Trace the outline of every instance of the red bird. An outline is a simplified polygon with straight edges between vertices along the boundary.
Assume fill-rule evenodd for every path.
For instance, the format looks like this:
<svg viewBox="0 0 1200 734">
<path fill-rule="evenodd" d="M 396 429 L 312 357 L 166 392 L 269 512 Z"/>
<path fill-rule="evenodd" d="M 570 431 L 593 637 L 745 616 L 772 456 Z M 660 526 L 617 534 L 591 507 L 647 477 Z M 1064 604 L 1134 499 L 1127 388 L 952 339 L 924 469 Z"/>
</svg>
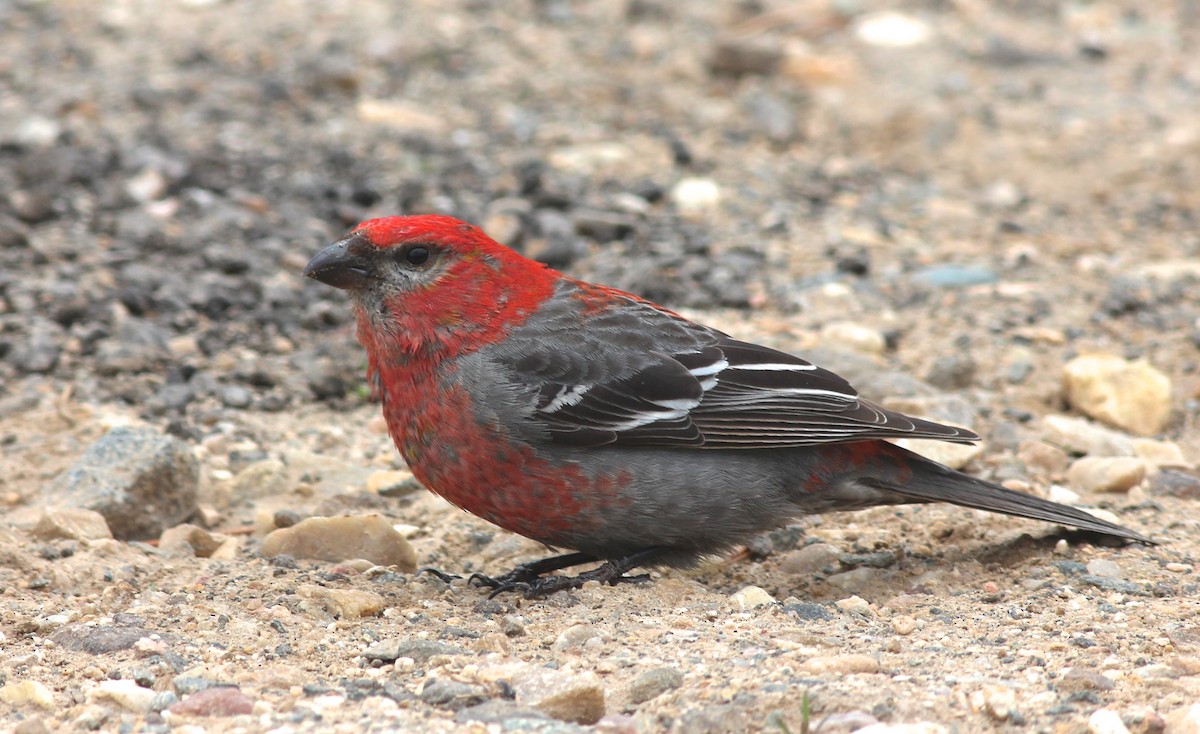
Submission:
<svg viewBox="0 0 1200 734">
<path fill-rule="evenodd" d="M 1078 510 L 970 477 L 885 441 L 903 437 L 975 442 L 977 434 L 893 412 L 862 399 L 846 380 L 799 357 L 736 339 L 625 292 L 572 279 L 501 246 L 476 227 L 449 217 L 429 215 L 371 219 L 317 254 L 303 271 L 306 276 L 350 292 L 357 320 L 357 335 L 368 355 L 368 376 L 396 445 L 419 481 L 455 505 L 506 529 L 546 544 L 578 551 L 526 564 L 497 579 L 476 577 L 497 590 L 519 589 L 534 597 L 594 579 L 609 583 L 646 578 L 624 576 L 638 566 L 687 566 L 803 515 L 895 504 L 942 502 L 1063 524 L 1149 544 L 1149 537 Z M 604 564 L 574 578 L 542 575 L 595 560 Z"/>
</svg>

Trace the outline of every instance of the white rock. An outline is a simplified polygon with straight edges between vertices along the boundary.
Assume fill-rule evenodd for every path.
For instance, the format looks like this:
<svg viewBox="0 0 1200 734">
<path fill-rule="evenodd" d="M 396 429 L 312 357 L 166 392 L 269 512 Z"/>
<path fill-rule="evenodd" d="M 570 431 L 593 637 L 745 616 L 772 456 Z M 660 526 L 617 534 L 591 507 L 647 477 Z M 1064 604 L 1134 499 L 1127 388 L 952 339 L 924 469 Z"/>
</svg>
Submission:
<svg viewBox="0 0 1200 734">
<path fill-rule="evenodd" d="M 100 701 L 110 701 L 129 711 L 137 713 L 144 713 L 149 711 L 156 694 L 153 690 L 139 686 L 136 681 L 129 679 L 103 681 L 88 693 L 89 700 L 93 702 Z"/>
<path fill-rule="evenodd" d="M 1068 470 L 1068 481 L 1074 489 L 1087 492 L 1125 492 L 1140 483 L 1145 477 L 1147 469 L 1146 463 L 1143 459 L 1132 457 L 1095 457 L 1085 456 L 1075 461 Z"/>
<path fill-rule="evenodd" d="M 825 325 L 822 329 L 820 334 L 821 340 L 829 346 L 848 349 L 858 352 L 871 355 L 882 355 L 886 350 L 886 340 L 883 334 L 879 331 L 855 322 L 843 321 L 836 321 Z"/>
<path fill-rule="evenodd" d="M 707 213 L 715 209 L 719 203 L 721 198 L 720 188 L 716 181 L 708 178 L 691 177 L 684 178 L 677 182 L 670 192 L 670 198 L 682 216 L 695 216 Z"/>
<path fill-rule="evenodd" d="M 1061 504 L 1072 506 L 1078 504 L 1082 497 L 1077 493 L 1060 485 L 1052 484 L 1049 488 L 1047 498 L 1051 501 Z"/>
<path fill-rule="evenodd" d="M 1088 574 L 1095 576 L 1109 578 L 1121 578 L 1122 576 L 1119 565 L 1113 561 L 1105 559 L 1093 559 L 1087 563 L 1086 567 Z"/>
<path fill-rule="evenodd" d="M 1171 383 L 1168 376 L 1144 360 L 1128 361 L 1116 355 L 1102 354 L 1091 354 L 1077 357 L 1068 362 L 1063 371 L 1063 385 L 1069 403 L 1089 416 L 1123 429 L 1142 435 L 1151 435 L 1163 431 L 1170 416 L 1171 404 Z"/>
<path fill-rule="evenodd" d="M 1129 436 L 1095 424 L 1087 420 L 1063 415 L 1047 415 L 1041 419 L 1042 437 L 1049 443 L 1060 447 L 1072 453 L 1094 456 L 1134 456 L 1134 444 Z"/>
<path fill-rule="evenodd" d="M 970 697 L 970 703 L 972 710 L 985 712 L 994 718 L 1000 720 L 1006 720 L 1012 717 L 1017 711 L 1015 691 L 1011 687 L 997 684 L 988 684 L 973 692 Z"/>
<path fill-rule="evenodd" d="M 928 43 L 933 33 L 928 23 L 910 15 L 892 11 L 881 11 L 862 15 L 855 26 L 855 34 L 858 39 L 868 45 L 893 48 L 906 48 Z"/>
<path fill-rule="evenodd" d="M 633 158 L 634 152 L 627 146 L 618 142 L 594 142 L 563 147 L 550 152 L 549 161 L 554 168 L 583 173 L 590 173 L 597 169 L 621 164 Z"/>
<path fill-rule="evenodd" d="M 941 463 L 959 471 L 977 457 L 983 453 L 984 449 L 981 444 L 957 444 L 944 441 L 924 439 L 910 439 L 906 438 L 893 441 L 898 445 L 934 461 Z"/>
<path fill-rule="evenodd" d="M 1092 734 L 1129 734 L 1129 731 L 1122 721 L 1120 716 L 1116 712 L 1109 709 L 1099 709 L 1092 714 L 1088 720 L 1088 731 Z"/>
<path fill-rule="evenodd" d="M 1181 447 L 1176 442 L 1141 438 L 1134 438 L 1131 442 L 1136 455 L 1155 468 L 1190 468 L 1193 464 L 1185 458 Z"/>
<path fill-rule="evenodd" d="M 870 603 L 858 596 L 851 596 L 835 602 L 835 606 L 850 613 L 868 616 L 873 616 L 874 612 L 871 607 Z"/>
<path fill-rule="evenodd" d="M 777 602 L 769 593 L 760 587 L 754 586 L 748 586 L 733 594 L 730 598 L 734 605 L 739 609 L 744 611 L 750 609 L 768 606 Z"/>
</svg>

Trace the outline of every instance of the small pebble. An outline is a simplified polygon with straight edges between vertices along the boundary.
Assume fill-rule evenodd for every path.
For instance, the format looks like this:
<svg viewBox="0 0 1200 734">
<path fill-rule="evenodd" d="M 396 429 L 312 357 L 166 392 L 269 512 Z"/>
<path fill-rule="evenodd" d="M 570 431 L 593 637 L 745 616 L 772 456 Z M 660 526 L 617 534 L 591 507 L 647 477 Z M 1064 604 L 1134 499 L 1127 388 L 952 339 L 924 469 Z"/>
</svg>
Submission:
<svg viewBox="0 0 1200 734">
<path fill-rule="evenodd" d="M 230 488 L 231 500 L 236 501 L 251 500 L 287 492 L 289 488 L 287 468 L 281 460 L 268 458 L 249 463 L 236 474 Z"/>
<path fill-rule="evenodd" d="M 1068 480 L 1073 489 L 1086 492 L 1125 492 L 1140 483 L 1146 475 L 1147 471 L 1146 463 L 1143 459 L 1131 457 L 1097 457 L 1085 456 L 1072 463 L 1067 474 Z"/>
<path fill-rule="evenodd" d="M 1086 566 L 1087 572 L 1092 575 L 1108 578 L 1122 578 L 1119 565 L 1113 561 L 1105 559 L 1095 559 L 1088 562 Z"/>
<path fill-rule="evenodd" d="M 951 264 L 925 267 L 913 273 L 912 280 L 921 285 L 933 288 L 962 288 L 973 286 L 991 284 L 998 281 L 998 275 L 991 268 L 956 265 Z"/>
<path fill-rule="evenodd" d="M 737 609 L 744 611 L 751 609 L 768 606 L 776 603 L 776 600 L 766 591 L 760 587 L 754 586 L 748 586 L 733 594 L 730 598 Z"/>
<path fill-rule="evenodd" d="M 881 667 L 878 659 L 871 655 L 850 653 L 846 654 L 824 656 L 815 656 L 807 659 L 798 666 L 802 671 L 813 674 L 838 674 L 845 675 L 859 673 L 878 673 Z"/>
<path fill-rule="evenodd" d="M 915 631 L 918 625 L 917 621 L 913 617 L 906 615 L 899 615 L 891 619 L 891 625 L 895 633 L 904 636 L 908 635 Z"/>
<path fill-rule="evenodd" d="M 1059 691 L 1068 693 L 1091 690 L 1098 691 L 1110 690 L 1115 687 L 1115 682 L 1110 678 L 1094 670 L 1076 667 L 1071 669 L 1060 678 L 1056 687 Z"/>
<path fill-rule="evenodd" d="M 578 624 L 570 627 L 559 634 L 552 646 L 555 651 L 562 652 L 580 649 L 592 639 L 602 638 L 602 634 L 599 629 L 591 625 Z"/>
<path fill-rule="evenodd" d="M 966 444 L 957 444 L 938 440 L 905 438 L 893 441 L 898 445 L 919 454 L 927 458 L 955 469 L 962 469 L 973 460 L 982 454 L 984 450 L 982 443 Z"/>
<path fill-rule="evenodd" d="M 55 706 L 54 696 L 50 689 L 39 681 L 27 679 L 9 679 L 0 690 L 0 700 L 19 708 L 28 705 L 32 705 L 48 710 L 53 710 Z"/>
<path fill-rule="evenodd" d="M 1030 470 L 1052 478 L 1060 477 L 1066 472 L 1071 463 L 1069 455 L 1062 448 L 1043 441 L 1028 440 L 1020 443 L 1017 452 L 1017 458 Z"/>
<path fill-rule="evenodd" d="M 892 11 L 879 11 L 862 15 L 855 24 L 855 36 L 862 42 L 872 46 L 892 48 L 907 48 L 925 44 L 932 38 L 933 32 L 929 24 L 913 15 Z"/>
<path fill-rule="evenodd" d="M 1092 456 L 1134 456 L 1134 445 L 1129 435 L 1096 424 L 1088 420 L 1075 417 L 1058 415 L 1047 415 L 1042 418 L 1040 426 L 1044 440 L 1071 453 Z"/>
<path fill-rule="evenodd" d="M 886 339 L 882 333 L 865 325 L 847 321 L 839 321 L 827 324 L 822 329 L 820 334 L 823 344 L 828 347 L 846 349 L 868 355 L 883 355 L 886 350 Z"/>
<path fill-rule="evenodd" d="M 272 531 L 262 542 L 261 553 L 267 557 L 286 555 L 296 558 L 307 558 L 330 561 L 343 561 L 361 558 L 382 566 L 397 566 L 402 572 L 410 573 L 416 569 L 416 554 L 410 543 L 381 515 L 358 515 L 327 518 L 310 517 L 293 526 Z"/>
<path fill-rule="evenodd" d="M 780 570 L 788 575 L 811 576 L 818 573 L 831 573 L 839 568 L 840 551 L 834 546 L 824 543 L 813 543 L 795 550 L 789 551 L 780 558 L 779 565 Z"/>
<path fill-rule="evenodd" d="M 705 178 L 683 178 L 670 190 L 670 198 L 682 216 L 689 217 L 694 217 L 706 214 L 716 209 L 721 199 L 721 189 L 715 181 Z"/>
<path fill-rule="evenodd" d="M 875 616 L 870 603 L 858 596 L 851 596 L 835 602 L 835 606 L 849 613 L 867 616 Z"/>
<path fill-rule="evenodd" d="M 109 680 L 100 682 L 96 688 L 89 692 L 89 701 L 110 701 L 127 710 L 136 713 L 145 713 L 150 711 L 155 697 L 155 691 L 140 686 L 136 681 L 129 679 Z"/>
<path fill-rule="evenodd" d="M 299 596 L 315 602 L 326 611 L 341 619 L 356 619 L 375 615 L 385 607 L 385 600 L 380 594 L 356 589 L 336 589 L 310 584 L 299 587 Z"/>
<path fill-rule="evenodd" d="M 937 357 L 925 376 L 925 380 L 936 387 L 948 390 L 962 389 L 970 386 L 974 381 L 977 365 L 974 359 L 969 354 L 954 352 Z"/>
<path fill-rule="evenodd" d="M 533 707 L 556 719 L 587 725 L 595 724 L 606 713 L 604 688 L 596 674 L 589 672 L 577 673 L 541 668 L 526 675 L 515 677 L 511 683 L 518 703 Z"/>
<path fill-rule="evenodd" d="M 113 537 L 104 518 L 100 513 L 87 509 L 67 507 L 48 507 L 43 510 L 31 532 L 35 537 L 45 540 L 58 539 L 85 540 L 109 539 Z"/>
<path fill-rule="evenodd" d="M 1155 468 L 1189 468 L 1193 464 L 1185 458 L 1182 448 L 1176 442 L 1141 438 L 1136 438 L 1131 441 L 1135 455 Z"/>
<path fill-rule="evenodd" d="M 169 711 L 174 715 L 182 715 L 202 717 L 221 717 L 248 714 L 252 713 L 254 708 L 254 700 L 235 686 L 214 686 L 193 693 L 174 705 L 170 706 Z"/>
<path fill-rule="evenodd" d="M 678 669 L 671 667 L 659 667 L 642 672 L 630 683 L 627 694 L 631 703 L 636 704 L 643 703 L 659 696 L 668 691 L 679 688 L 683 682 L 683 674 Z"/>
<path fill-rule="evenodd" d="M 889 573 L 881 569 L 864 566 L 831 575 L 826 578 L 826 583 L 843 592 L 853 594 L 866 591 L 886 578 Z"/>
<path fill-rule="evenodd" d="M 736 77 L 752 75 L 769 75 L 777 70 L 784 56 L 784 50 L 770 36 L 759 35 L 751 38 L 741 37 L 728 37 L 717 42 L 708 63 L 710 72 L 715 75 Z"/>
<path fill-rule="evenodd" d="M 1011 687 L 997 684 L 988 684 L 971 694 L 970 703 L 972 710 L 985 712 L 990 716 L 998 720 L 1007 720 L 1018 714 L 1016 700 L 1016 693 Z"/>
<path fill-rule="evenodd" d="M 1055 484 L 1051 484 L 1047 491 L 1047 497 L 1050 501 L 1070 506 L 1077 505 L 1082 500 L 1081 496 L 1077 493 L 1060 485 Z"/>
</svg>

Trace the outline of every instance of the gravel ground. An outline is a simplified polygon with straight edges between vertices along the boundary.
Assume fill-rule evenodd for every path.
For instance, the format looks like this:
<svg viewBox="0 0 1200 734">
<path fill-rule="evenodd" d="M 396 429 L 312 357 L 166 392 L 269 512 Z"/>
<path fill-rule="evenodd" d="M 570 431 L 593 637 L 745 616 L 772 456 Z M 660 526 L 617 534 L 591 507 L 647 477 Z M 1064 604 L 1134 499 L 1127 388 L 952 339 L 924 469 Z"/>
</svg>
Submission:
<svg viewBox="0 0 1200 734">
<path fill-rule="evenodd" d="M 0 0 L 0 588 L 0 729 L 129 731 L 934 732 L 1200 732 L 1200 476 L 1200 376 L 1200 13 L 1195 2 L 900 2 L 883 5 L 825 0 L 674 3 L 664 0 L 385 2 Z M 815 358 L 887 405 L 972 426 L 986 438 L 981 452 L 940 454 L 972 473 L 1111 514 L 1162 544 L 1121 546 L 1042 524 L 936 505 L 815 517 L 692 571 L 655 572 L 653 584 L 584 589 L 532 602 L 414 573 L 414 566 L 498 573 L 545 550 L 460 512 L 413 483 L 369 400 L 344 294 L 299 277 L 307 258 L 361 218 L 421 210 L 454 214 L 570 274 L 630 289 L 739 336 Z M 1093 352 L 1122 370 L 1105 408 L 1086 399 Z"/>
</svg>

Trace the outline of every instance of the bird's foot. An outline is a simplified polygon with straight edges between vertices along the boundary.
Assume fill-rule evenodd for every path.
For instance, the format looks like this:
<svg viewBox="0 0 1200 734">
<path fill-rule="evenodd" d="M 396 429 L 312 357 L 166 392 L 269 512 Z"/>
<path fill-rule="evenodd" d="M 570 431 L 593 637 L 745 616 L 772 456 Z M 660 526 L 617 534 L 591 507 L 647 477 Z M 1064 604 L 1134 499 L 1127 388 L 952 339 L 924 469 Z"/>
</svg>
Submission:
<svg viewBox="0 0 1200 734">
<path fill-rule="evenodd" d="M 668 551 L 664 548 L 650 547 L 621 559 L 607 561 L 596 568 L 573 576 L 542 576 L 544 574 L 597 559 L 586 554 L 578 553 L 555 557 L 520 565 L 504 575 L 494 578 L 474 573 L 468 580 L 470 584 L 491 589 L 489 599 L 506 592 L 520 592 L 527 599 L 544 598 L 558 591 L 580 588 L 589 581 L 594 581 L 607 585 L 616 585 L 622 583 L 646 583 L 651 577 L 647 574 L 632 576 L 626 575 L 630 570 L 658 559 Z"/>
<path fill-rule="evenodd" d="M 525 599 L 538 599 L 547 597 L 559 591 L 578 589 L 591 580 L 602 584 L 615 585 L 622 583 L 645 583 L 651 580 L 649 574 L 642 574 L 634 576 L 625 575 L 623 570 L 611 562 L 606 562 L 595 569 L 572 576 L 531 576 L 520 573 L 523 569 L 519 567 L 512 572 L 497 578 L 491 578 L 475 573 L 469 581 L 481 587 L 492 588 L 489 599 L 506 592 L 520 592 Z"/>
</svg>

